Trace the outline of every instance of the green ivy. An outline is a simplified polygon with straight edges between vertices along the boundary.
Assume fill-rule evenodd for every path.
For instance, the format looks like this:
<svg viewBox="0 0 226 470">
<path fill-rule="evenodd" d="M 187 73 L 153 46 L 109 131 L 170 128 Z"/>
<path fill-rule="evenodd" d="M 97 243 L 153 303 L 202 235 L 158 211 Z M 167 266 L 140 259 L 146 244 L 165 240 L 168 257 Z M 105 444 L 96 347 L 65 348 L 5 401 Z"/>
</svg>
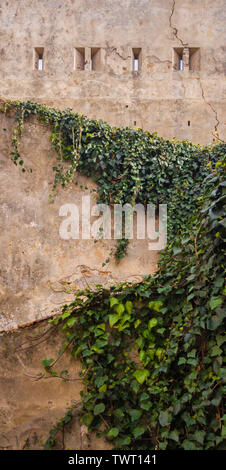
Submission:
<svg viewBox="0 0 226 470">
<path fill-rule="evenodd" d="M 31 102 L 15 102 L 7 101 L 0 104 L 0 110 L 5 113 L 14 113 L 15 125 L 12 137 L 12 150 L 11 155 L 15 164 L 21 165 L 22 171 L 26 170 L 23 159 L 19 151 L 19 145 L 26 121 L 32 116 L 42 123 L 51 127 L 51 146 L 57 153 L 57 160 L 53 167 L 54 175 L 53 191 L 59 182 L 63 187 L 72 180 L 76 172 L 89 176 L 97 183 L 98 202 L 109 204 L 116 203 L 145 204 L 167 204 L 168 216 L 168 241 L 172 241 L 181 230 L 189 217 L 198 208 L 198 200 L 202 193 L 202 182 L 209 173 L 211 169 L 206 165 L 211 161 L 213 165 L 225 152 L 226 145 L 222 144 L 212 147 L 201 147 L 185 141 L 170 141 L 139 129 L 110 127 L 106 122 L 92 120 L 73 112 L 69 109 L 62 111 L 51 109 L 39 104 Z M 124 237 L 117 242 L 114 254 L 117 262 L 126 254 L 129 241 Z"/>
<path fill-rule="evenodd" d="M 225 316 L 224 301 L 226 291 L 224 281 L 224 246 L 226 230 L 225 207 L 225 170 L 226 164 L 225 159 L 216 163 L 214 171 L 204 181 L 205 191 L 199 204 L 199 210 L 192 218 L 175 243 L 162 252 L 158 272 L 152 277 L 148 276 L 138 284 L 126 283 L 106 289 L 99 286 L 95 292 L 88 290 L 77 292 L 73 303 L 64 306 L 60 316 L 52 320 L 53 324 L 61 326 L 71 347 L 72 357 L 81 359 L 83 382 L 86 388 L 81 394 L 82 400 L 81 420 L 89 429 L 104 437 L 118 449 L 181 449 L 192 450 L 222 449 L 225 436 L 225 417 L 223 403 L 225 372 L 223 363 L 225 336 L 224 320 Z"/>
<path fill-rule="evenodd" d="M 81 393 L 80 419 L 89 429 L 106 438 L 118 449 L 180 449 L 191 450 L 222 449 L 225 436 L 225 417 L 223 403 L 225 372 L 223 361 L 225 334 L 224 324 L 225 312 L 224 248 L 226 227 L 225 210 L 225 143 L 205 148 L 186 142 L 172 142 L 140 130 L 113 128 L 100 121 L 89 120 L 72 112 L 51 110 L 34 103 L 2 103 L 2 111 L 15 113 L 15 122 L 12 159 L 20 164 L 19 141 L 26 120 L 33 114 L 42 122 L 52 127 L 51 142 L 58 155 L 56 164 L 53 168 L 55 175 L 54 188 L 59 181 L 64 186 L 73 176 L 76 170 L 95 179 L 100 203 L 167 203 L 170 245 L 162 251 L 158 270 L 152 277 L 146 276 L 139 284 L 125 283 L 107 288 L 97 287 L 95 291 L 87 290 L 77 291 L 73 303 L 63 306 L 61 315 L 51 321 L 59 326 L 65 336 L 59 354 L 70 348 L 73 357 L 82 363 L 81 376 L 86 389 Z M 57 433 L 61 431 L 72 415 L 70 409 L 69 414 L 52 429 L 45 448 L 55 447 Z M 45 374 L 57 375 L 53 368 L 58 360 L 44 358 Z M 124 239 L 117 248 L 119 260 L 125 253 L 128 241 Z M 63 370 L 59 375 L 65 380 Z"/>
</svg>

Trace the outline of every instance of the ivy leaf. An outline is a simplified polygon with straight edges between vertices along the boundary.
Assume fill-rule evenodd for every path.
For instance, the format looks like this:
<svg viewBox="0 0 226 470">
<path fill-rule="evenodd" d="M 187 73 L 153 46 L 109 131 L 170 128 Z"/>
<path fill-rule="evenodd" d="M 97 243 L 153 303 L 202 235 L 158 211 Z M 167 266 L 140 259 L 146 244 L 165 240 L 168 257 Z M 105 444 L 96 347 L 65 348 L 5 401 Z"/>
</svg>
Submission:
<svg viewBox="0 0 226 470">
<path fill-rule="evenodd" d="M 168 436 L 169 438 L 170 439 L 178 443 L 179 441 L 179 432 L 176 430 L 172 430 L 174 431 L 169 432 Z"/>
<path fill-rule="evenodd" d="M 131 421 L 133 422 L 137 420 L 139 420 L 142 415 L 142 411 L 140 411 L 142 410 L 132 409 L 128 411 L 128 413 L 131 417 Z"/>
<path fill-rule="evenodd" d="M 140 426 L 136 427 L 133 431 L 133 434 L 134 438 L 137 438 L 141 436 L 146 431 L 146 427 L 144 426 Z"/>
<path fill-rule="evenodd" d="M 109 317 L 109 323 L 111 328 L 117 323 L 120 317 L 120 315 L 118 314 L 110 314 Z"/>
<path fill-rule="evenodd" d="M 120 421 L 125 415 L 122 409 L 118 408 L 119 409 L 115 409 L 113 413 Z"/>
<path fill-rule="evenodd" d="M 163 302 L 161 301 L 150 301 L 148 304 L 148 306 L 149 308 L 154 310 L 158 312 L 160 312 L 161 307 L 163 306 Z"/>
<path fill-rule="evenodd" d="M 203 444 L 205 436 L 206 433 L 203 431 L 196 431 L 193 435 L 192 437 L 194 441 L 196 441 L 201 444 Z"/>
<path fill-rule="evenodd" d="M 222 297 L 216 297 L 212 296 L 209 302 L 209 303 L 211 310 L 214 310 L 215 309 L 222 304 Z"/>
<path fill-rule="evenodd" d="M 66 323 L 69 328 L 73 328 L 71 327 L 79 320 L 75 317 L 72 317 L 68 319 Z"/>
<path fill-rule="evenodd" d="M 41 361 L 43 362 L 42 363 L 45 369 L 47 370 L 51 367 L 50 366 L 54 361 L 54 359 L 45 359 Z"/>
<path fill-rule="evenodd" d="M 210 357 L 211 355 L 211 357 L 220 356 L 223 352 L 221 348 L 220 348 L 216 345 L 211 349 Z"/>
<path fill-rule="evenodd" d="M 94 418 L 95 417 L 91 414 L 89 413 L 87 413 L 83 415 L 81 419 L 84 424 L 88 427 L 90 426 Z"/>
<path fill-rule="evenodd" d="M 118 446 L 116 447 L 126 446 L 130 445 L 131 441 L 131 438 L 128 436 L 126 436 L 123 438 L 118 439 L 116 445 Z"/>
<path fill-rule="evenodd" d="M 100 414 L 104 412 L 105 410 L 105 404 L 103 403 L 99 403 L 101 404 L 97 404 L 94 408 L 94 414 L 95 416 Z"/>
<path fill-rule="evenodd" d="M 222 425 L 222 436 L 225 440 L 226 436 L 226 425 Z"/>
<path fill-rule="evenodd" d="M 120 317 L 122 314 L 125 310 L 125 308 L 123 304 L 122 303 L 117 305 L 116 305 L 114 309 L 115 309 L 116 312 Z"/>
<path fill-rule="evenodd" d="M 184 357 L 180 357 L 178 363 L 178 365 L 182 365 L 186 363 L 187 361 L 188 360 Z"/>
<path fill-rule="evenodd" d="M 111 428 L 107 434 L 108 439 L 109 438 L 113 438 L 117 437 L 119 433 L 119 429 L 115 427 L 113 428 Z"/>
<path fill-rule="evenodd" d="M 149 411 L 152 406 L 152 403 L 149 401 L 144 401 L 146 402 L 141 402 L 140 407 L 145 410 L 148 411 Z"/>
<path fill-rule="evenodd" d="M 149 320 L 148 325 L 148 329 L 149 331 L 158 324 L 158 322 L 157 318 L 153 318 Z"/>
<path fill-rule="evenodd" d="M 97 377 L 94 382 L 95 384 L 98 388 L 100 387 L 107 381 L 108 377 L 109 376 L 105 375 L 103 376 Z"/>
<path fill-rule="evenodd" d="M 130 301 L 126 301 L 125 306 L 126 310 L 130 316 L 131 312 L 132 314 L 133 303 Z"/>
<path fill-rule="evenodd" d="M 141 320 L 137 319 L 134 324 L 134 328 L 136 329 L 141 323 Z"/>
<path fill-rule="evenodd" d="M 173 250 L 173 254 L 176 255 L 182 252 L 182 248 L 178 247 L 174 247 Z"/>
<path fill-rule="evenodd" d="M 171 418 L 172 418 L 170 413 L 166 410 L 167 411 L 161 411 L 159 415 L 159 421 L 161 425 L 161 426 L 165 427 L 163 426 L 168 426 L 170 424 L 171 420 Z"/>
<path fill-rule="evenodd" d="M 119 304 L 119 303 L 118 299 L 114 297 L 110 297 L 110 308 L 111 308 L 115 305 Z"/>
<path fill-rule="evenodd" d="M 146 381 L 150 374 L 149 370 L 145 369 L 139 369 L 135 371 L 134 374 L 133 374 L 137 381 L 141 384 L 142 384 Z"/>
<path fill-rule="evenodd" d="M 222 322 L 225 317 L 225 313 L 222 308 L 222 310 L 215 315 L 212 315 L 211 318 L 208 319 L 207 324 L 207 328 L 210 330 L 215 330 L 220 326 Z"/>
<path fill-rule="evenodd" d="M 184 440 L 182 445 L 183 449 L 188 450 L 199 450 L 199 448 L 197 448 L 193 442 L 189 440 Z"/>
<path fill-rule="evenodd" d="M 66 310 L 61 316 L 62 320 L 63 320 L 70 316 L 72 312 L 72 310 L 68 310 L 70 311 Z"/>
</svg>

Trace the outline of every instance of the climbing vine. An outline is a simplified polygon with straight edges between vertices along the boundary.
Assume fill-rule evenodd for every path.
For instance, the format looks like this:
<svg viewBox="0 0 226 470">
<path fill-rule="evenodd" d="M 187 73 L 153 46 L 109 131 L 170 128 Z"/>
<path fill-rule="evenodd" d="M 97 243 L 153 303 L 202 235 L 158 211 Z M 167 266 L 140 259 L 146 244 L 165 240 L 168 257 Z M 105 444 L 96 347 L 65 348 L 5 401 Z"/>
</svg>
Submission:
<svg viewBox="0 0 226 470">
<path fill-rule="evenodd" d="M 22 166 L 22 171 L 26 171 L 23 159 L 19 151 L 19 146 L 26 121 L 33 116 L 43 124 L 51 127 L 51 147 L 57 152 L 57 157 L 52 168 L 54 172 L 53 193 L 58 184 L 64 186 L 71 181 L 76 181 L 75 172 L 91 177 L 97 184 L 98 202 L 108 204 L 119 203 L 123 205 L 127 203 L 155 204 L 157 209 L 159 204 L 167 204 L 168 216 L 168 242 L 172 241 L 181 230 L 187 219 L 198 208 L 198 199 L 202 194 L 202 182 L 209 172 L 207 165 L 209 161 L 215 163 L 225 148 L 223 144 L 212 147 L 201 147 L 185 141 L 169 141 L 141 129 L 121 128 L 112 127 L 101 121 L 92 120 L 73 112 L 69 109 L 62 111 L 51 109 L 39 104 L 31 102 L 13 102 L 7 101 L 0 104 L 0 110 L 5 113 L 14 113 L 15 125 L 12 136 L 12 150 L 11 155 L 14 163 Z M 129 241 L 123 236 L 122 240 L 118 240 L 114 253 L 117 263 L 126 253 Z"/>
<path fill-rule="evenodd" d="M 193 450 L 222 448 L 225 435 L 225 418 L 223 400 L 225 370 L 223 366 L 225 335 L 224 324 L 225 312 L 223 305 L 226 292 L 224 285 L 224 245 L 226 229 L 225 212 L 225 164 L 225 159 L 216 163 L 215 168 L 205 181 L 205 191 L 199 202 L 199 210 L 192 218 L 175 243 L 169 246 L 162 254 L 158 272 L 152 277 L 147 277 L 138 284 L 125 283 L 108 289 L 99 287 L 94 292 L 89 290 L 78 291 L 73 302 L 63 307 L 61 315 L 51 321 L 61 327 L 65 335 L 60 355 L 70 342 L 72 357 L 81 359 L 83 382 L 87 389 L 81 393 L 82 401 L 81 421 L 91 430 L 106 438 L 118 449 L 178 449 Z M 48 449 L 54 444 L 49 436 Z"/>
<path fill-rule="evenodd" d="M 79 359 L 82 364 L 81 375 L 85 388 L 81 394 L 79 413 L 81 421 L 92 431 L 106 438 L 118 449 L 183 449 L 187 450 L 210 449 L 222 449 L 226 426 L 223 402 L 225 371 L 223 363 L 223 350 L 225 341 L 224 322 L 225 314 L 224 247 L 226 227 L 225 212 L 225 144 L 219 144 L 212 148 L 196 146 L 190 143 L 168 141 L 141 130 L 111 128 L 106 124 L 79 116 L 70 110 L 62 111 L 50 110 L 40 105 L 29 102 L 3 105 L 8 111 L 17 109 L 17 129 L 22 129 L 22 124 L 31 114 L 52 127 L 51 140 L 53 148 L 57 151 L 57 164 L 53 168 L 55 175 L 54 188 L 59 181 L 64 186 L 77 171 L 92 177 L 96 180 L 99 202 L 118 202 L 167 203 L 169 220 L 168 224 L 170 243 L 166 249 L 162 251 L 158 271 L 152 276 L 146 276 L 139 284 L 125 283 L 108 288 L 98 287 L 94 290 L 77 291 L 73 302 L 62 307 L 62 313 L 50 322 L 63 330 L 64 337 L 59 353 L 59 357 L 69 348 L 74 359 Z M 45 448 L 54 448 L 58 435 L 74 414 L 69 410 L 65 416 L 50 432 Z M 56 360 L 45 358 L 43 362 L 46 374 L 62 376 L 63 381 L 65 370 L 58 374 L 55 369 Z M 119 258 L 127 251 L 120 245 Z M 15 140 L 14 150 L 19 148 Z"/>
</svg>

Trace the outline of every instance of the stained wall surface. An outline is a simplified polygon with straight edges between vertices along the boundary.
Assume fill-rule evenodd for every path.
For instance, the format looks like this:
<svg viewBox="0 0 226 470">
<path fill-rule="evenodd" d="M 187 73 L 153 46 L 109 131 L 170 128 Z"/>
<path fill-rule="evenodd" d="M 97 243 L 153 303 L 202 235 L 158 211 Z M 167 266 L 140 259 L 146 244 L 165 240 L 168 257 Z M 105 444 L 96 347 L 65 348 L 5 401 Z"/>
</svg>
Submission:
<svg viewBox="0 0 226 470">
<path fill-rule="evenodd" d="M 91 206 L 96 203 L 94 182 L 76 173 L 74 183 L 64 189 L 60 186 L 56 191 L 53 203 L 49 198 L 53 184 L 54 174 L 52 168 L 56 162 L 56 155 L 50 151 L 50 131 L 35 120 L 26 123 L 20 146 L 20 150 L 26 168 L 32 168 L 32 173 L 22 173 L 21 168 L 14 165 L 10 156 L 14 118 L 0 113 L 0 231 L 0 391 L 0 449 L 42 449 L 51 429 L 72 404 L 80 402 L 80 392 L 83 386 L 80 375 L 81 365 L 65 353 L 60 362 L 58 371 L 68 369 L 71 380 L 66 383 L 57 378 L 37 380 L 37 374 L 43 372 L 42 359 L 47 358 L 57 358 L 63 336 L 56 332 L 44 335 L 48 328 L 48 318 L 61 312 L 61 306 L 73 300 L 75 291 L 79 288 L 91 288 L 98 284 L 107 285 L 124 281 L 140 281 L 144 274 L 156 271 L 159 256 L 158 251 L 149 251 L 147 240 L 131 240 L 128 255 L 117 266 L 113 260 L 103 268 L 102 263 L 107 257 L 116 240 L 105 240 L 94 243 L 94 239 L 82 240 L 80 219 L 80 239 L 65 240 L 60 237 L 59 228 L 65 217 L 59 216 L 59 208 L 65 204 L 75 204 L 81 212 L 81 199 L 86 195 L 92 197 Z M 89 433 L 86 427 L 80 423 L 79 416 L 76 411 L 70 424 L 65 430 L 64 435 L 59 434 L 58 449 L 64 447 L 72 449 L 108 449 L 110 444 Z M 96 218 L 91 218 L 91 224 Z"/>
<path fill-rule="evenodd" d="M 218 132 L 221 139 L 225 139 L 225 82 L 226 30 L 225 26 L 226 0 L 66 0 L 0 0 L 0 95 L 4 98 L 33 100 L 61 108 L 69 107 L 92 118 L 100 118 L 114 125 L 142 127 L 165 137 L 191 140 L 196 143 L 207 144 L 213 141 L 213 133 Z M 42 70 L 38 70 L 38 58 L 42 58 Z M 139 60 L 134 70 L 134 57 Z M 180 59 L 183 60 L 183 70 L 180 70 Z"/>
<path fill-rule="evenodd" d="M 93 235 L 90 239 L 83 239 L 82 235 L 83 211 L 82 198 L 89 196 L 92 208 L 96 203 L 95 185 L 90 179 L 76 174 L 74 182 L 63 188 L 59 185 L 54 196 L 54 203 L 49 197 L 53 188 L 54 173 L 52 168 L 56 163 L 56 155 L 50 151 L 50 131 L 35 120 L 26 123 L 20 146 L 20 152 L 23 157 L 25 168 L 33 170 L 22 173 L 20 166 L 15 166 L 10 158 L 12 132 L 14 119 L 0 113 L 0 225 L 1 229 L 0 246 L 0 331 L 7 331 L 39 319 L 45 318 L 60 311 L 61 306 L 73 300 L 75 289 L 93 287 L 97 284 L 107 285 L 127 281 L 140 281 L 144 275 L 156 271 L 159 256 L 157 251 L 148 250 L 148 240 L 137 240 L 135 223 L 134 238 L 130 242 L 127 256 L 117 266 L 113 257 L 108 265 L 102 266 L 116 242 L 113 230 L 112 239 L 100 240 L 95 244 Z M 62 224 L 71 214 L 60 216 L 60 208 L 66 204 L 76 205 L 79 211 L 79 238 L 66 240 L 61 237 L 60 228 Z M 90 222 L 91 228 L 97 217 L 92 217 L 90 209 Z M 70 232 L 70 224 L 65 230 Z"/>
<path fill-rule="evenodd" d="M 226 0 L 0 0 L 0 97 L 7 99 L 31 100 L 62 109 L 68 107 L 91 118 L 102 119 L 113 125 L 141 127 L 168 138 L 186 139 L 201 144 L 210 144 L 218 131 L 220 139 L 225 139 L 225 79 L 226 33 L 225 28 Z M 73 291 L 80 287 L 92 287 L 95 283 L 107 285 L 125 280 L 140 280 L 143 274 L 155 272 L 159 253 L 147 251 L 147 241 L 131 240 L 128 256 L 117 267 L 113 262 L 102 268 L 102 264 L 116 241 L 105 241 L 94 244 L 93 240 L 62 240 L 59 235 L 59 208 L 66 203 L 81 204 L 84 187 L 88 187 L 87 194 L 96 187 L 91 181 L 76 175 L 78 184 L 58 189 L 53 205 L 48 198 L 52 188 L 54 155 L 49 156 L 49 131 L 33 120 L 26 125 L 20 148 L 26 166 L 32 168 L 32 173 L 22 173 L 10 160 L 10 145 L 13 120 L 0 114 L 0 254 L 0 392 L 0 449 L 40 449 L 48 435 L 48 431 L 65 412 L 66 408 L 79 399 L 79 393 L 82 387 L 79 377 L 80 363 L 72 364 L 68 356 L 63 357 L 62 369 L 67 368 L 76 381 L 65 383 L 56 378 L 36 381 L 35 377 L 40 370 L 43 357 L 56 357 L 60 338 L 55 333 L 37 347 L 32 339 L 34 335 L 41 337 L 48 323 L 16 330 L 19 326 L 45 318 L 59 311 L 61 305 L 73 299 Z M 65 446 L 73 449 L 106 448 L 107 444 L 88 435 L 75 416 L 65 436 Z"/>
<path fill-rule="evenodd" d="M 105 449 L 110 448 L 110 443 L 98 438 L 92 433 L 88 433 L 88 428 L 80 422 L 80 392 L 83 388 L 82 378 L 79 374 L 82 366 L 72 358 L 69 351 L 65 352 L 54 368 L 59 374 L 63 369 L 68 371 L 66 383 L 58 377 L 41 377 L 36 374 L 43 374 L 42 360 L 46 357 L 56 359 L 63 337 L 60 331 L 50 330 L 47 321 L 9 333 L 0 333 L 0 386 L 1 390 L 0 401 L 0 450 L 41 450 L 49 436 L 49 432 L 73 405 L 73 419 L 65 428 L 63 433 L 59 433 L 57 437 L 57 449 L 85 449 Z"/>
</svg>

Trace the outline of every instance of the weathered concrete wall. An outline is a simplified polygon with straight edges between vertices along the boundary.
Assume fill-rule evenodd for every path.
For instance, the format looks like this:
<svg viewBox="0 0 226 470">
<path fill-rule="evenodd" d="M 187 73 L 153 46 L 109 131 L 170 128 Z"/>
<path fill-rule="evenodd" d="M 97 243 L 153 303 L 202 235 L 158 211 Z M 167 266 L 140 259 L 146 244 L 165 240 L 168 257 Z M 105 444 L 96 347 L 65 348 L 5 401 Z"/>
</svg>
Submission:
<svg viewBox="0 0 226 470">
<path fill-rule="evenodd" d="M 44 357 L 55 359 L 63 336 L 54 331 L 49 335 L 42 336 L 48 325 L 46 320 L 25 328 L 17 327 L 52 315 L 54 310 L 59 311 L 61 305 L 73 299 L 73 290 L 95 284 L 107 284 L 124 280 L 140 280 L 143 274 L 155 271 L 159 253 L 147 251 L 147 242 L 133 240 L 128 255 L 117 267 L 113 261 L 103 269 L 102 265 L 115 241 L 100 241 L 94 245 L 94 240 L 62 240 L 59 235 L 59 227 L 62 219 L 59 215 L 59 207 L 65 203 L 75 203 L 80 207 L 82 194 L 91 194 L 84 187 L 91 189 L 95 187 L 90 179 L 77 175 L 78 186 L 71 185 L 64 189 L 60 187 L 56 192 L 55 201 L 51 204 L 48 197 L 51 191 L 54 175 L 52 168 L 56 155 L 49 156 L 50 142 L 48 129 L 35 121 L 26 123 L 20 149 L 26 166 L 33 169 L 32 173 L 22 173 L 20 168 L 15 166 L 10 157 L 13 118 L 7 117 L 0 113 L 0 227 L 1 231 L 0 244 L 0 388 L 0 449 L 42 449 L 50 430 L 65 413 L 72 403 L 80 401 L 80 393 L 82 384 L 79 374 L 81 364 L 72 360 L 69 353 L 64 355 L 60 361 L 57 370 L 68 370 L 72 381 L 66 382 L 56 378 L 36 380 L 38 372 L 44 372 L 41 363 Z M 77 413 L 64 432 L 64 447 L 72 449 L 106 449 L 111 445 L 87 432 L 87 428 L 80 423 Z M 62 437 L 59 433 L 59 448 L 62 448 Z"/>
<path fill-rule="evenodd" d="M 36 101 L 62 109 L 68 107 L 91 118 L 102 119 L 113 125 L 142 127 L 165 137 L 191 140 L 206 145 L 213 140 L 212 132 L 219 132 L 220 139 L 226 138 L 225 121 L 225 28 L 226 0 L 42 0 L 0 0 L 0 97 L 4 98 Z M 0 114 L 0 230 L 0 330 L 10 330 L 26 323 L 49 316 L 63 304 L 73 299 L 73 294 L 65 291 L 97 283 L 106 284 L 123 280 L 140 280 L 143 274 L 155 271 L 159 254 L 147 250 L 147 242 L 131 240 L 128 256 L 117 266 L 112 262 L 102 269 L 102 263 L 107 257 L 114 241 L 100 242 L 94 245 L 93 240 L 62 240 L 59 236 L 59 207 L 67 202 L 80 205 L 83 192 L 79 185 L 94 187 L 90 180 L 77 175 L 78 186 L 71 185 L 56 192 L 54 204 L 50 204 L 48 197 L 52 189 L 54 156 L 49 157 L 49 133 L 44 127 L 32 121 L 26 126 L 20 147 L 26 166 L 33 169 L 32 174 L 21 172 L 10 160 L 10 147 L 12 120 Z M 63 414 L 72 401 L 77 401 L 82 386 L 79 380 L 65 383 L 56 378 L 35 381 L 34 377 L 40 370 L 43 357 L 56 357 L 59 337 L 54 334 L 45 342 L 36 347 L 29 336 L 42 333 L 43 323 L 36 327 L 0 334 L 0 378 L 1 386 L 0 409 L 0 449 L 41 449 L 51 427 Z M 90 435 L 89 440 L 76 417 L 65 435 L 65 446 L 74 449 L 98 449 L 107 445 Z M 80 363 L 72 363 L 66 354 L 61 361 L 62 369 L 68 369 L 72 377 L 79 378 Z M 85 70 L 79 70 L 74 48 L 85 48 Z M 42 71 L 33 69 L 38 60 L 33 48 L 44 49 Z M 133 71 L 132 50 L 141 49 L 139 71 Z M 99 69 L 90 71 L 91 48 L 101 49 L 92 63 Z M 184 60 L 184 70 L 175 70 L 179 65 L 180 56 Z M 197 54 L 190 57 L 190 70 L 187 61 L 190 53 Z"/>
<path fill-rule="evenodd" d="M 142 127 L 166 137 L 191 140 L 197 143 L 207 144 L 213 141 L 212 131 L 218 131 L 221 138 L 225 138 L 225 60 L 226 50 L 225 45 L 226 33 L 225 22 L 226 0 L 113 0 L 42 0 L 38 2 L 34 0 L 1 0 L 0 9 L 1 40 L 0 45 L 0 95 L 5 98 L 29 99 L 62 108 L 68 107 L 94 118 L 101 118 L 114 125 Z M 190 65 L 196 70 L 188 70 L 184 54 L 184 71 L 174 70 L 175 53 L 174 48 L 190 47 L 190 53 L 194 53 L 194 48 L 199 48 L 200 57 L 192 56 Z M 132 71 L 132 48 L 142 48 L 142 62 L 139 72 Z M 43 63 L 44 67 L 42 71 L 34 70 L 34 48 L 44 48 Z M 76 70 L 75 48 L 85 48 L 85 70 Z M 90 70 L 90 48 L 101 48 L 96 63 L 100 65 L 99 70 Z"/>
<path fill-rule="evenodd" d="M 58 378 L 45 378 L 38 380 L 37 374 L 44 371 L 41 361 L 45 358 L 58 358 L 57 352 L 63 338 L 59 331 L 52 330 L 48 334 L 44 335 L 50 326 L 45 322 L 10 333 L 0 333 L 0 387 L 1 391 L 0 398 L 0 450 L 7 449 L 21 450 L 36 449 L 42 449 L 51 429 L 65 414 L 72 404 L 77 404 L 73 411 L 73 419 L 65 428 L 65 432 L 58 435 L 58 448 L 62 448 L 63 441 L 66 449 L 105 449 L 111 446 L 102 439 L 98 439 L 94 434 L 87 434 L 87 428 L 79 421 L 79 412 L 80 392 L 83 388 L 81 378 L 79 374 L 81 368 L 80 363 L 72 359 L 69 352 L 65 353 L 55 367 L 56 372 L 67 369 L 69 381 L 65 382 Z"/>
<path fill-rule="evenodd" d="M 107 284 L 114 282 L 140 280 L 143 274 L 154 272 L 157 266 L 158 252 L 148 250 L 148 240 L 131 240 L 127 256 L 117 266 L 113 260 L 103 268 L 102 266 L 116 242 L 115 240 L 101 240 L 95 243 L 93 238 L 89 240 L 82 240 L 80 229 L 80 239 L 63 240 L 59 233 L 59 226 L 66 217 L 59 217 L 59 209 L 64 203 L 76 204 L 81 211 L 81 201 L 83 195 L 90 195 L 92 199 L 91 205 L 96 204 L 95 193 L 89 193 L 95 186 L 90 179 L 77 175 L 75 179 L 79 184 L 70 184 L 64 190 L 60 185 L 56 192 L 54 203 L 50 202 L 49 195 L 53 186 L 54 173 L 52 169 L 56 162 L 56 156 L 49 156 L 50 150 L 49 130 L 34 121 L 25 124 L 25 131 L 21 140 L 20 150 L 26 168 L 32 168 L 32 173 L 22 173 L 20 167 L 13 164 L 10 156 L 13 119 L 0 114 L 0 207 L 0 225 L 1 229 L 0 246 L 0 330 L 8 330 L 50 315 L 53 309 L 59 310 L 60 306 L 74 298 L 73 290 L 97 284 Z M 97 218 L 91 216 L 91 224 Z M 73 293 L 67 293 L 70 288 Z M 80 225 L 82 220 L 80 211 Z M 89 190 L 85 190 L 86 185 Z"/>
</svg>

